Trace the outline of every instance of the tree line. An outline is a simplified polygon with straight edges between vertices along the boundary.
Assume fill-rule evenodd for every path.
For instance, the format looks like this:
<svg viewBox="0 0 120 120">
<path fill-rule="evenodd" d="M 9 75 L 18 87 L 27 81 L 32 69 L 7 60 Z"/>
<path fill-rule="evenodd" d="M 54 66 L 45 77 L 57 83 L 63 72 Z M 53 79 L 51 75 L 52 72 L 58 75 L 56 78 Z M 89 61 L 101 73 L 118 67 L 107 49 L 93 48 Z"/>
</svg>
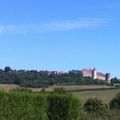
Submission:
<svg viewBox="0 0 120 120">
<path fill-rule="evenodd" d="M 94 80 L 90 77 L 83 77 L 82 72 L 78 70 L 72 70 L 66 73 L 59 73 L 59 74 L 55 72 L 53 72 L 49 73 L 49 71 L 45 71 L 29 70 L 13 70 L 9 67 L 6 66 L 4 69 L 0 69 L 0 84 L 15 84 L 19 85 L 23 87 L 32 87 L 34 88 L 45 87 L 56 84 L 61 84 L 70 85 L 74 84 L 75 86 L 75 84 L 84 85 L 103 85 L 107 84 L 106 81 L 100 80 L 98 79 Z"/>
</svg>

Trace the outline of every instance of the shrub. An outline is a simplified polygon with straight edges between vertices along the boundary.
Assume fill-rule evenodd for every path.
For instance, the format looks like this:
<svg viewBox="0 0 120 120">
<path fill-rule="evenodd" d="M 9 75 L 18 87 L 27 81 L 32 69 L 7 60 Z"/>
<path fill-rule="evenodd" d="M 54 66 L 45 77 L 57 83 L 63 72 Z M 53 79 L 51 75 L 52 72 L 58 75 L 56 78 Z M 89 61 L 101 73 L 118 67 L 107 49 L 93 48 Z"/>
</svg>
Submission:
<svg viewBox="0 0 120 120">
<path fill-rule="evenodd" d="M 69 95 L 63 94 L 51 94 L 53 95 L 49 95 L 48 100 L 48 116 L 49 120 L 79 120 L 79 119 L 80 113 L 79 115 L 80 109 L 80 102 L 77 100 L 73 98 Z"/>
<path fill-rule="evenodd" d="M 102 102 L 103 101 L 96 98 L 90 98 L 89 101 L 88 99 L 84 105 L 84 109 L 86 113 L 87 112 L 91 117 L 96 118 L 103 118 L 107 119 L 109 116 L 109 114 L 107 105 Z"/>
<path fill-rule="evenodd" d="M 0 92 L 0 119 L 3 120 L 46 120 L 47 116 L 46 115 L 46 100 L 45 96 L 36 94 L 33 94 L 29 92 L 28 93 L 26 92 L 13 92 L 13 91 L 9 93 L 4 92 Z"/>
<path fill-rule="evenodd" d="M 120 109 L 120 93 L 118 94 L 110 101 L 109 106 L 111 110 L 118 109 Z"/>
<path fill-rule="evenodd" d="M 61 94 L 66 93 L 65 89 L 61 87 L 59 88 L 54 88 L 53 94 L 54 93 L 56 93 Z"/>
<path fill-rule="evenodd" d="M 72 96 L 68 94 L 49 93 L 43 94 L 45 93 L 34 93 L 26 91 L 14 91 L 8 92 L 0 91 L 0 120 L 79 120 L 80 112 L 80 102 L 72 97 Z"/>
<path fill-rule="evenodd" d="M 109 107 L 111 111 L 110 120 L 120 120 L 120 93 L 118 94 L 110 101 L 109 106 Z"/>
</svg>

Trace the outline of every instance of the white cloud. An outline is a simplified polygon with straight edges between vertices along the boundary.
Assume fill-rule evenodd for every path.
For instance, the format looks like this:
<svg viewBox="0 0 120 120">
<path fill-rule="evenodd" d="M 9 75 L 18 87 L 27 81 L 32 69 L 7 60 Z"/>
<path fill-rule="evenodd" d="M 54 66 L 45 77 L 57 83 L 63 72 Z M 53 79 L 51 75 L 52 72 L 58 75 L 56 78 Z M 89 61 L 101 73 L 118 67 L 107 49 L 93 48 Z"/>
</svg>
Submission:
<svg viewBox="0 0 120 120">
<path fill-rule="evenodd" d="M 106 23 L 105 22 L 103 19 L 97 18 L 90 18 L 92 19 L 88 19 L 74 20 L 70 21 L 56 22 L 46 23 L 39 25 L 0 25 L 0 31 L 1 35 L 3 33 L 18 34 L 34 33 L 49 32 L 61 31 L 65 31 L 84 29 L 93 28 L 95 27 L 102 26 Z"/>
<path fill-rule="evenodd" d="M 77 29 L 91 28 L 103 25 L 104 21 L 101 19 L 93 18 L 95 19 L 85 19 L 81 20 L 69 21 L 62 22 L 50 23 L 43 26 L 45 27 L 44 30 L 49 31 L 65 31 Z"/>
</svg>

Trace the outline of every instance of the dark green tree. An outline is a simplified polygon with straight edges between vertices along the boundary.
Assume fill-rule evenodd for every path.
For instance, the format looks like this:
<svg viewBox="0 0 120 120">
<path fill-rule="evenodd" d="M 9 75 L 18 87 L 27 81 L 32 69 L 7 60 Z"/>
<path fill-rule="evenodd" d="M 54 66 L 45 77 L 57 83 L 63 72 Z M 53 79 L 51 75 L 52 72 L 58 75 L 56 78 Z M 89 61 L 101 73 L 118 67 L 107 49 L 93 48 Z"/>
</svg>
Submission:
<svg viewBox="0 0 120 120">
<path fill-rule="evenodd" d="M 87 111 L 88 115 L 89 115 L 94 118 L 96 119 L 94 120 L 101 118 L 103 118 L 108 119 L 109 115 L 108 106 L 102 102 L 103 101 L 96 98 L 90 98 L 89 101 L 88 99 L 84 105 L 84 109 L 86 113 Z"/>
<path fill-rule="evenodd" d="M 6 66 L 4 69 L 5 72 L 8 72 L 12 70 L 9 66 Z"/>
<path fill-rule="evenodd" d="M 109 106 L 111 110 L 118 109 L 120 110 L 120 93 L 118 94 L 110 101 Z"/>
</svg>

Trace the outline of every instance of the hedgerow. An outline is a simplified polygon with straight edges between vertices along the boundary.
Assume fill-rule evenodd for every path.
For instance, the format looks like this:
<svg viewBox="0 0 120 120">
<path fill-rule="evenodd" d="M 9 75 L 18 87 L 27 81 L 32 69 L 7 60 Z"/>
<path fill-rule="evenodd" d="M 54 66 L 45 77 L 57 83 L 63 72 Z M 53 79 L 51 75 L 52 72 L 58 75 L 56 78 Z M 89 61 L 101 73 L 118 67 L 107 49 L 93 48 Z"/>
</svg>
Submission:
<svg viewBox="0 0 120 120">
<path fill-rule="evenodd" d="M 3 91 L 0 91 L 0 119 L 3 120 L 79 120 L 80 113 L 79 115 L 80 109 L 80 102 L 68 94 L 46 93 L 33 93 L 25 91 L 24 92 L 14 91 L 8 93 Z"/>
</svg>

